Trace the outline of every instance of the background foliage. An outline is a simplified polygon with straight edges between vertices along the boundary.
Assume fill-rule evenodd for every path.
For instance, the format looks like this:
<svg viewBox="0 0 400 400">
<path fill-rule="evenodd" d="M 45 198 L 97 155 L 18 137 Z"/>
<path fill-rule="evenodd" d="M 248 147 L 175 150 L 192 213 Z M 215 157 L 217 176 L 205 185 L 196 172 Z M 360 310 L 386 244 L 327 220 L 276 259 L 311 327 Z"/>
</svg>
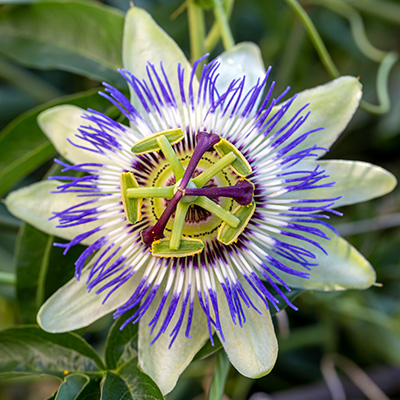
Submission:
<svg viewBox="0 0 400 400">
<path fill-rule="evenodd" d="M 280 354 L 273 372 L 261 380 L 248 380 L 232 370 L 219 348 L 206 347 L 183 375 L 177 387 L 167 398 L 173 400 L 186 399 L 221 398 L 223 391 L 229 399 L 275 400 L 330 399 L 329 388 L 335 400 L 366 398 L 350 381 L 354 380 L 371 399 L 400 398 L 400 304 L 399 299 L 400 189 L 389 196 L 344 209 L 345 216 L 333 222 L 338 230 L 364 254 L 376 268 L 379 282 L 383 285 L 364 292 L 352 291 L 332 294 L 304 293 L 295 302 L 301 311 L 283 310 L 275 320 L 280 343 Z M 0 188 L 2 198 L 8 191 L 42 179 L 55 172 L 52 159 L 56 152 L 37 126 L 36 117 L 40 111 L 54 105 L 65 103 L 94 108 L 115 117 L 119 117 L 96 92 L 103 80 L 118 86 L 124 85 L 115 70 L 121 66 L 123 15 L 128 6 L 127 0 L 109 0 L 106 5 L 92 0 L 50 0 L 38 1 L 0 0 Z M 74 249 L 65 256 L 52 243 L 56 239 L 14 219 L 0 203 L 0 330 L 0 378 L 0 399 L 59 399 L 162 399 L 157 387 L 136 366 L 136 331 L 134 326 L 119 332 L 120 321 L 105 317 L 83 332 L 53 335 L 42 332 L 34 325 L 36 312 L 43 302 L 73 275 L 72 264 L 81 249 Z M 313 21 L 340 73 L 359 76 L 364 86 L 364 101 L 383 105 L 372 111 L 388 111 L 378 115 L 360 109 L 349 127 L 329 153 L 329 157 L 367 161 L 380 165 L 399 176 L 400 124 L 400 64 L 395 64 L 389 75 L 389 108 L 385 79 L 395 55 L 386 53 L 400 51 L 400 2 L 393 0 L 302 0 L 302 4 Z M 320 59 L 301 21 L 290 6 L 291 0 L 235 0 L 230 22 L 235 41 L 253 41 L 259 45 L 266 65 L 272 65 L 278 91 L 291 84 L 292 93 L 327 82 L 331 78 Z M 160 24 L 190 56 L 187 15 L 180 0 L 136 0 L 135 5 L 147 9 Z M 197 4 L 206 8 L 207 28 L 213 25 L 213 1 L 196 0 Z M 344 389 L 337 384 L 335 368 L 340 369 Z M 219 41 L 211 53 L 215 56 L 224 49 Z M 371 385 L 370 378 L 380 386 L 383 392 Z"/>
</svg>

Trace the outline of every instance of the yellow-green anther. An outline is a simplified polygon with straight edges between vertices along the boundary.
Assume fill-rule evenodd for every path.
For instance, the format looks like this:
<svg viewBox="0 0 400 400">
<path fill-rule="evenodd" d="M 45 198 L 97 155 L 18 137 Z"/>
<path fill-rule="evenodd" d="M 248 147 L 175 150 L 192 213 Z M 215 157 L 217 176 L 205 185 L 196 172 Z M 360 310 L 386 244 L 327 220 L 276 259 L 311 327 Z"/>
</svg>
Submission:
<svg viewBox="0 0 400 400">
<path fill-rule="evenodd" d="M 142 139 L 135 143 L 131 149 L 132 152 L 139 155 L 161 150 L 157 140 L 161 136 L 165 136 L 171 145 L 176 144 L 184 138 L 184 132 L 179 127 L 178 129 L 174 129 L 158 132 L 148 136 Z"/>
<path fill-rule="evenodd" d="M 221 157 L 232 152 L 236 155 L 237 159 L 231 163 L 231 167 L 234 171 L 234 172 L 243 177 L 245 177 L 250 174 L 251 174 L 252 170 L 251 166 L 241 152 L 231 143 L 225 139 L 221 139 L 221 141 L 214 146 L 214 147 L 217 152 Z"/>
<path fill-rule="evenodd" d="M 179 202 L 176 209 L 170 241 L 170 248 L 173 250 L 179 250 L 180 244 L 182 237 L 182 233 L 185 222 L 185 219 L 190 203 L 185 203 Z"/>
<path fill-rule="evenodd" d="M 201 196 L 196 200 L 193 204 L 197 205 L 205 209 L 224 221 L 230 226 L 235 228 L 239 225 L 240 220 L 231 213 L 208 198 Z"/>
<path fill-rule="evenodd" d="M 176 180 L 177 181 L 181 179 L 183 177 L 184 173 L 184 169 L 181 163 L 173 149 L 168 139 L 167 139 L 164 135 L 157 138 L 157 142 L 161 150 L 168 161 L 175 176 Z"/>
<path fill-rule="evenodd" d="M 169 237 L 164 239 L 156 240 L 151 245 L 151 249 L 152 255 L 157 257 L 174 258 L 185 257 L 200 253 L 204 249 L 204 245 L 203 241 L 198 239 L 186 238 L 182 239 L 178 250 L 174 250 L 170 248 L 170 241 Z"/>
<path fill-rule="evenodd" d="M 239 206 L 233 213 L 240 221 L 237 227 L 234 228 L 223 222 L 218 231 L 217 240 L 226 245 L 229 245 L 235 242 L 242 232 L 243 232 L 254 213 L 256 206 L 254 201 L 249 205 L 243 206 Z"/>
<path fill-rule="evenodd" d="M 127 189 L 127 197 L 132 199 L 137 198 L 165 198 L 169 199 L 173 197 L 174 193 L 174 186 L 169 186 L 165 187 L 145 187 L 131 188 Z"/>
<path fill-rule="evenodd" d="M 135 224 L 136 222 L 141 220 L 141 205 L 142 201 L 141 198 L 135 199 L 130 199 L 128 195 L 128 191 L 132 188 L 138 188 L 138 184 L 133 173 L 131 172 L 121 173 L 120 179 L 121 197 L 126 218 L 131 224 Z"/>
<path fill-rule="evenodd" d="M 199 188 L 203 187 L 204 185 L 218 173 L 235 161 L 237 157 L 232 151 L 223 157 L 214 164 L 200 174 L 196 177 L 192 179 L 192 182 Z"/>
</svg>

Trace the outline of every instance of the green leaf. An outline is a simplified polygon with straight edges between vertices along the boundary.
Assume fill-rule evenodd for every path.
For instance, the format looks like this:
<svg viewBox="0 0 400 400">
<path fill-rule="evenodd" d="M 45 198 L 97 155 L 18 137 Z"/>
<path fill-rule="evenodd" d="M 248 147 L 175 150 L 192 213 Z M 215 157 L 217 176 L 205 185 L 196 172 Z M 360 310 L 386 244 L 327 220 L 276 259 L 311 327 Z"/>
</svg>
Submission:
<svg viewBox="0 0 400 400">
<path fill-rule="evenodd" d="M 131 394 L 126 382 L 120 377 L 116 374 L 114 372 L 108 371 L 105 376 L 101 384 L 101 400 L 127 400 L 134 399 L 133 395 Z"/>
<path fill-rule="evenodd" d="M 225 353 L 222 352 L 218 354 L 216 370 L 212 381 L 210 386 L 209 395 L 209 400 L 221 400 L 223 395 L 226 379 L 229 371 L 230 365 L 229 361 Z"/>
<path fill-rule="evenodd" d="M 48 374 L 60 377 L 64 377 L 66 373 L 73 372 L 82 372 L 93 373 L 105 368 L 104 364 L 93 348 L 84 340 L 80 337 L 72 333 L 54 334 L 47 333 L 34 326 L 19 326 L 0 332 L 0 353 L 2 356 L 0 359 L 0 377 L 6 377 L 22 375 L 29 375 Z"/>
<path fill-rule="evenodd" d="M 106 345 L 105 355 L 105 359 L 108 369 L 115 369 L 134 357 L 136 357 L 138 353 L 137 343 L 138 331 L 138 325 L 130 323 L 121 330 L 120 328 L 127 318 L 126 316 L 122 316 L 115 321 L 109 332 Z"/>
<path fill-rule="evenodd" d="M 34 323 L 36 319 L 36 314 L 43 301 L 43 286 L 48 266 L 49 258 L 53 242 L 53 237 L 41 232 L 30 225 L 24 224 L 21 228 L 18 237 L 15 260 L 15 269 L 17 276 L 17 297 L 21 316 L 24 323 Z"/>
<path fill-rule="evenodd" d="M 137 365 L 137 358 L 135 357 L 125 364 L 115 373 L 110 371 L 105 375 L 102 384 L 101 400 L 129 400 L 133 399 L 138 400 L 162 400 L 164 397 L 154 381 L 140 370 Z"/>
<path fill-rule="evenodd" d="M 99 400 L 101 395 L 100 391 L 100 387 L 101 379 L 96 377 L 91 377 L 90 381 L 89 382 L 83 389 L 76 399 L 77 400 Z"/>
<path fill-rule="evenodd" d="M 60 69 L 79 74 L 100 81 L 104 80 L 117 85 L 124 85 L 124 79 L 116 72 L 122 65 L 122 51 L 123 15 L 118 10 L 93 2 L 73 0 L 65 1 L 61 0 L 45 1 L 25 5 L 11 6 L 2 9 L 0 15 L 0 47 L 2 53 L 23 64 L 31 67 L 45 69 Z"/>
<path fill-rule="evenodd" d="M 42 132 L 36 121 L 39 114 L 44 110 L 50 107 L 62 104 L 73 104 L 85 108 L 91 107 L 100 111 L 105 111 L 111 104 L 106 100 L 97 94 L 98 89 L 94 89 L 89 91 L 63 97 L 47 103 L 31 110 L 23 114 L 12 122 L 4 129 L 0 135 L 0 195 L 4 194 L 9 188 L 25 176 L 56 154 L 56 151 L 53 146 Z"/>
<path fill-rule="evenodd" d="M 18 304 L 23 323 L 34 323 L 36 320 L 36 315 L 43 302 L 62 285 L 66 283 L 74 274 L 74 263 L 82 251 L 82 246 L 74 247 L 64 256 L 61 248 L 53 246 L 54 238 L 25 223 L 21 228 L 18 237 L 15 258 L 15 269 L 17 277 L 17 283 L 16 287 Z"/>
<path fill-rule="evenodd" d="M 60 386 L 55 400 L 77 400 L 79 395 L 88 384 L 91 379 L 86 375 L 77 373 L 75 374 L 71 374 L 65 377 L 64 382 Z"/>
</svg>

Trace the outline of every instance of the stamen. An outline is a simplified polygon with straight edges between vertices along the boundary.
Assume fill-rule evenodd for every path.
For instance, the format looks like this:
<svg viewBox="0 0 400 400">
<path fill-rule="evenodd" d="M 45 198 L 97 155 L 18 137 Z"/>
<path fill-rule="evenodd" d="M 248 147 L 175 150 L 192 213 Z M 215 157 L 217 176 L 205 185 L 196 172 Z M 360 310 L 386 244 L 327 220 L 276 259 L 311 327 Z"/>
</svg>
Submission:
<svg viewBox="0 0 400 400">
<path fill-rule="evenodd" d="M 236 160 L 236 156 L 232 151 L 226 155 L 196 177 L 192 180 L 195 185 L 199 188 L 203 187 L 205 184 L 217 174 L 232 163 L 232 162 Z"/>
<path fill-rule="evenodd" d="M 191 203 L 184 203 L 180 202 L 177 206 L 176 212 L 171 235 L 170 246 L 171 250 L 178 250 L 180 246 L 181 239 L 187 211 Z"/>
<path fill-rule="evenodd" d="M 181 163 L 173 149 L 168 139 L 164 136 L 161 136 L 157 138 L 157 142 L 159 145 L 164 155 L 168 161 L 170 165 L 176 179 L 178 180 L 182 179 L 183 176 L 185 171 Z"/>
<path fill-rule="evenodd" d="M 225 139 L 221 139 L 221 141 L 214 146 L 214 147 L 218 154 L 222 157 L 232 152 L 236 156 L 236 160 L 233 161 L 231 167 L 237 175 L 244 177 L 252 173 L 252 169 L 250 165 L 246 159 L 240 151 L 231 143 Z"/>
<path fill-rule="evenodd" d="M 235 227 L 230 226 L 224 222 L 220 227 L 218 231 L 217 240 L 226 245 L 229 245 L 235 242 L 246 227 L 254 213 L 256 206 L 254 201 L 253 203 L 247 206 L 239 206 L 232 214 L 239 219 L 240 223 Z"/>
<path fill-rule="evenodd" d="M 146 245 L 150 247 L 153 242 L 164 237 L 163 233 L 166 226 L 168 222 L 170 217 L 175 210 L 176 206 L 183 195 L 181 191 L 177 191 L 160 217 L 155 225 L 152 228 L 151 226 L 141 231 L 141 236 L 142 240 Z"/>
<path fill-rule="evenodd" d="M 212 201 L 206 197 L 197 197 L 199 198 L 193 203 L 205 209 L 218 217 L 228 224 L 228 225 L 233 227 L 237 227 L 240 221 L 240 220 L 231 213 Z"/>
<path fill-rule="evenodd" d="M 186 238 L 181 241 L 180 246 L 178 250 L 172 250 L 170 247 L 170 240 L 169 238 L 158 240 L 153 242 L 151 247 L 152 255 L 158 257 L 169 258 L 175 258 L 191 256 L 202 252 L 204 248 L 204 244 L 200 239 Z"/>
<path fill-rule="evenodd" d="M 138 184 L 135 178 L 133 173 L 129 172 L 121 173 L 120 180 L 121 196 L 124 210 L 127 219 L 129 223 L 134 224 L 141 220 L 141 207 L 142 199 L 129 199 L 128 195 L 128 191 L 132 188 L 138 188 Z"/>
<path fill-rule="evenodd" d="M 184 133 L 183 133 L 182 129 L 173 129 L 171 130 L 163 131 L 152 134 L 141 140 L 135 143 L 131 149 L 132 152 L 138 155 L 142 155 L 147 153 L 161 150 L 160 146 L 157 140 L 159 137 L 164 136 L 168 141 L 172 145 L 176 144 L 181 141 L 184 137 Z"/>
<path fill-rule="evenodd" d="M 164 198 L 169 199 L 173 198 L 174 194 L 174 186 L 168 186 L 164 187 L 147 187 L 127 188 L 127 197 L 131 199 L 142 198 Z"/>
</svg>

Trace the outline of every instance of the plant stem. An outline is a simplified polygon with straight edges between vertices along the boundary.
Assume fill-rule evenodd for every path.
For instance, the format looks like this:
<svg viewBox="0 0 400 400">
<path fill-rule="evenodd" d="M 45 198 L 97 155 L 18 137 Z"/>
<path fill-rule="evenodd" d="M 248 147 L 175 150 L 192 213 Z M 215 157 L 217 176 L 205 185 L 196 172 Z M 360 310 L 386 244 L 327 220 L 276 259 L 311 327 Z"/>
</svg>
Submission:
<svg viewBox="0 0 400 400">
<path fill-rule="evenodd" d="M 195 4 L 193 0 L 187 0 L 188 21 L 189 25 L 190 44 L 191 50 L 191 58 L 192 64 L 206 53 L 205 44 L 205 26 L 203 9 Z M 198 66 L 197 71 L 198 76 L 201 74 L 202 68 L 203 63 L 204 65 L 205 60 Z"/>
<path fill-rule="evenodd" d="M 215 21 L 206 38 L 205 43 L 206 51 L 209 52 L 213 51 L 221 37 L 219 26 L 218 22 Z M 229 21 L 229 19 L 232 13 L 234 2 L 234 0 L 225 0 L 224 3 L 224 9 L 226 16 L 226 17 Z"/>
<path fill-rule="evenodd" d="M 304 4 L 314 4 L 329 9 L 345 18 L 349 21 L 354 40 L 361 51 L 365 56 L 377 62 L 381 62 L 387 53 L 374 47 L 368 39 L 362 18 L 356 10 L 345 2 L 341 0 L 307 0 Z"/>
<path fill-rule="evenodd" d="M 227 50 L 231 49 L 235 44 L 230 27 L 228 21 L 227 15 L 224 9 L 223 5 L 222 0 L 213 0 L 214 8 L 214 15 L 219 28 L 224 48 Z"/>
<path fill-rule="evenodd" d="M 311 19 L 308 15 L 304 9 L 297 0 L 285 0 L 288 4 L 294 11 L 302 21 L 315 48 L 320 58 L 326 69 L 332 78 L 337 78 L 340 76 L 340 72 L 338 70 L 326 48 L 316 28 Z"/>
<path fill-rule="evenodd" d="M 381 63 L 378 71 L 377 78 L 377 94 L 379 105 L 374 105 L 369 103 L 364 100 L 361 100 L 360 105 L 361 108 L 368 112 L 379 115 L 386 113 L 390 110 L 391 103 L 388 91 L 388 80 L 390 72 L 392 68 L 399 58 L 398 54 L 394 52 L 389 52 L 385 57 Z"/>
<path fill-rule="evenodd" d="M 377 78 L 377 94 L 380 105 L 374 105 L 362 99 L 359 106 L 366 111 L 375 114 L 380 115 L 389 111 L 390 107 L 390 99 L 388 91 L 388 80 L 389 74 L 393 66 L 398 61 L 398 54 L 394 52 L 388 53 L 383 57 L 384 53 L 370 45 L 363 29 L 362 21 L 354 10 L 356 17 L 354 21 L 355 16 L 349 17 L 345 15 L 348 18 L 353 18 L 352 26 L 353 34 L 358 36 L 357 43 L 359 47 L 361 38 L 361 46 L 363 53 L 368 52 L 367 56 L 374 59 L 383 58 L 379 68 Z M 285 0 L 301 19 L 319 55 L 322 62 L 332 78 L 338 78 L 340 74 L 328 52 L 319 34 L 310 18 L 303 8 L 297 0 Z M 346 4 L 338 1 L 331 0 L 320 4 L 325 6 L 332 5 L 336 7 L 335 11 L 344 15 L 346 8 Z M 318 0 L 313 0 L 318 3 Z"/>
<path fill-rule="evenodd" d="M 370 14 L 374 17 L 384 19 L 391 23 L 400 24 L 400 5 L 393 2 L 394 1 L 376 0 L 347 0 L 347 4 L 348 3 L 360 11 Z"/>
</svg>

